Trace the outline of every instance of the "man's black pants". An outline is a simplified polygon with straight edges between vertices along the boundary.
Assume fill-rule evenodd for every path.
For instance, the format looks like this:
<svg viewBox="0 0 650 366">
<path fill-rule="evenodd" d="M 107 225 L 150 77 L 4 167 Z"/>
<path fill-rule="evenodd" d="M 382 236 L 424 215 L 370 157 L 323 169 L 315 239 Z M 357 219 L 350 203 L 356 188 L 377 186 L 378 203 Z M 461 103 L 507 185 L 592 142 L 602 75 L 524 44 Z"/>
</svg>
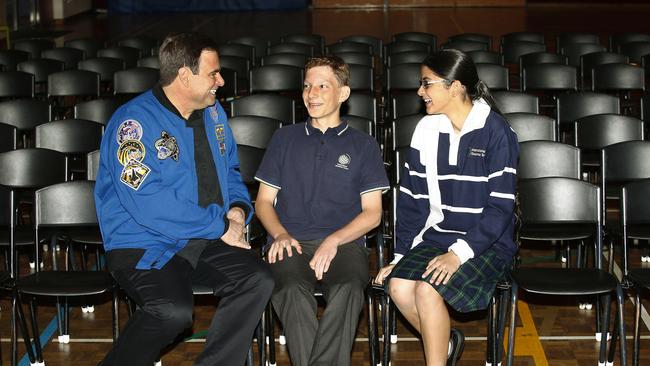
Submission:
<svg viewBox="0 0 650 366">
<path fill-rule="evenodd" d="M 111 272 L 118 283 L 137 304 L 138 309 L 127 323 L 113 347 L 100 365 L 107 366 L 151 366 L 159 358 L 161 350 L 172 342 L 179 334 L 192 325 L 193 303 L 192 283 L 213 287 L 215 295 L 221 299 L 210 326 L 204 350 L 195 361 L 195 365 L 243 365 L 257 324 L 273 290 L 274 282 L 267 264 L 253 251 L 221 244 L 207 246 L 201 255 L 197 266 L 194 270 L 188 261 L 176 255 L 159 270 L 118 270 Z"/>
</svg>

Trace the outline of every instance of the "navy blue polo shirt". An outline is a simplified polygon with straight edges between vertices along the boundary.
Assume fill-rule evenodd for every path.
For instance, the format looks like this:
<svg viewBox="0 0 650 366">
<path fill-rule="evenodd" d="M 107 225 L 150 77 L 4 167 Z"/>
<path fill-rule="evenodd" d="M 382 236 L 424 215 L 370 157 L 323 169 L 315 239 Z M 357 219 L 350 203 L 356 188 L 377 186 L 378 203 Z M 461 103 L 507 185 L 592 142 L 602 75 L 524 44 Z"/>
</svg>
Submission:
<svg viewBox="0 0 650 366">
<path fill-rule="evenodd" d="M 256 174 L 255 179 L 279 190 L 275 205 L 275 209 L 281 223 L 293 237 L 299 240 L 309 240 L 322 239 L 346 225 L 361 212 L 361 195 L 371 191 L 388 189 L 389 185 L 379 147 L 375 139 L 369 135 L 349 127 L 345 121 L 335 128 L 330 128 L 323 133 L 308 122 L 283 127 L 276 131 L 268 146 L 264 157 Z M 363 238 L 356 240 L 362 242 Z"/>
</svg>

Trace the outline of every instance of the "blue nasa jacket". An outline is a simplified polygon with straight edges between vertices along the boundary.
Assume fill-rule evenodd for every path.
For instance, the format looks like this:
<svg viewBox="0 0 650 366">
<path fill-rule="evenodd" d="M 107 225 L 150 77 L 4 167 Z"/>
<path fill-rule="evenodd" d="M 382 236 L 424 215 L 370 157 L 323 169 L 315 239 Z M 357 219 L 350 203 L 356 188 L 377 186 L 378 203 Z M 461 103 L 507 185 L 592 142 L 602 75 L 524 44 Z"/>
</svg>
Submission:
<svg viewBox="0 0 650 366">
<path fill-rule="evenodd" d="M 106 252 L 115 249 L 144 249 L 144 254 L 137 264 L 136 269 L 162 268 L 190 239 L 219 239 L 227 229 L 225 215 L 231 206 L 247 206 L 247 222 L 251 220 L 253 209 L 248 192 L 240 177 L 236 143 L 228 125 L 226 113 L 218 103 L 205 109 L 203 115 L 205 127 L 217 172 L 224 205 L 211 204 L 204 208 L 198 205 L 197 179 L 195 166 L 193 132 L 179 116 L 166 109 L 149 90 L 116 110 L 107 126 L 100 148 L 100 163 L 95 190 L 95 203 Z"/>
</svg>

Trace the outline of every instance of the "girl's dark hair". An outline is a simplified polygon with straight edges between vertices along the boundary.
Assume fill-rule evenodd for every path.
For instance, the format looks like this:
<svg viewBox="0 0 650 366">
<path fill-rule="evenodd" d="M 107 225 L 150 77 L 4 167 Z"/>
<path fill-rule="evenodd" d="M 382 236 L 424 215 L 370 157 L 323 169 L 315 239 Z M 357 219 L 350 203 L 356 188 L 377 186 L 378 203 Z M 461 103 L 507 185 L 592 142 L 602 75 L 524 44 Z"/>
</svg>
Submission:
<svg viewBox="0 0 650 366">
<path fill-rule="evenodd" d="M 465 87 L 467 94 L 472 100 L 484 99 L 494 112 L 501 114 L 486 84 L 480 80 L 474 63 L 468 55 L 458 50 L 452 49 L 446 49 L 432 53 L 423 61 L 423 65 L 445 80 L 450 84 L 454 81 L 457 80 Z"/>
</svg>

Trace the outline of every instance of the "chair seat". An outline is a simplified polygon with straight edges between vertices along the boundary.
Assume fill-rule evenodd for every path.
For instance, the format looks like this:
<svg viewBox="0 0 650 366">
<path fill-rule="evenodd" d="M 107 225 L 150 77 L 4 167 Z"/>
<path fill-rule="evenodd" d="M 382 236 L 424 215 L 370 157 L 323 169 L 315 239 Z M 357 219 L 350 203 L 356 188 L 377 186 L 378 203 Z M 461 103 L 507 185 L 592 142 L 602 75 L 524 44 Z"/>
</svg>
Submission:
<svg viewBox="0 0 650 366">
<path fill-rule="evenodd" d="M 115 283 L 108 272 L 100 271 L 43 271 L 18 279 L 16 284 L 19 291 L 26 294 L 49 296 L 79 296 L 99 294 L 107 291 L 113 288 Z"/>
<path fill-rule="evenodd" d="M 640 239 L 649 240 L 650 238 L 650 227 L 647 225 L 629 225 L 628 223 L 627 231 L 628 237 L 634 239 Z"/>
<path fill-rule="evenodd" d="M 72 230 L 66 230 L 65 235 L 75 242 L 83 244 L 98 245 L 103 245 L 103 242 L 100 230 L 96 227 L 89 228 L 76 228 Z"/>
<path fill-rule="evenodd" d="M 34 232 L 33 228 L 29 227 L 17 226 L 14 232 L 15 238 L 15 246 L 21 246 L 34 245 Z M 9 246 L 10 244 L 9 240 L 10 236 L 9 229 L 2 229 L 0 232 L 0 246 Z"/>
<path fill-rule="evenodd" d="M 628 278 L 637 286 L 645 288 L 650 288 L 650 269 L 646 268 L 638 268 L 630 271 Z"/>
<path fill-rule="evenodd" d="M 537 225 L 532 224 L 528 225 L 525 225 L 520 234 L 520 238 L 531 240 L 578 240 L 587 238 L 592 236 L 594 232 L 593 228 L 594 228 L 593 224 L 551 225 Z"/>
<path fill-rule="evenodd" d="M 192 284 L 192 290 L 194 295 L 212 295 L 214 294 L 214 290 L 208 286 L 197 284 Z"/>
<path fill-rule="evenodd" d="M 613 291 L 617 288 L 618 282 L 614 276 L 602 270 L 588 268 L 521 268 L 513 271 L 512 276 L 513 280 L 517 283 L 520 288 L 533 293 L 555 295 L 589 295 L 600 294 Z"/>
</svg>

